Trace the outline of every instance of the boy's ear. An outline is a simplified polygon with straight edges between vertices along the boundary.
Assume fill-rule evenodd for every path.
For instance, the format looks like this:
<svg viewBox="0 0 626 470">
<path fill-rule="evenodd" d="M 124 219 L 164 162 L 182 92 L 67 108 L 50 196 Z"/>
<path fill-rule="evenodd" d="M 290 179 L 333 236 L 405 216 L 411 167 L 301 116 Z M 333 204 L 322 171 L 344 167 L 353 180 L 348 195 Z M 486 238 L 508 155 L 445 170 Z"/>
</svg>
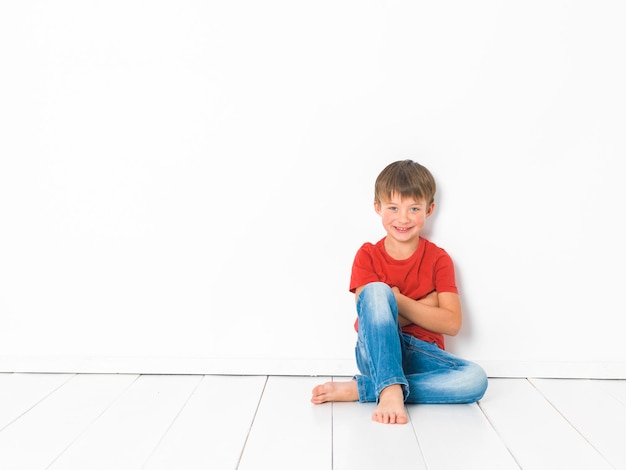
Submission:
<svg viewBox="0 0 626 470">
<path fill-rule="evenodd" d="M 426 217 L 429 217 L 434 211 L 435 207 L 435 203 L 433 202 L 428 209 L 426 213 Z"/>
<path fill-rule="evenodd" d="M 380 215 L 381 213 L 381 207 L 380 203 L 375 200 L 374 203 L 374 208 L 377 214 Z"/>
</svg>

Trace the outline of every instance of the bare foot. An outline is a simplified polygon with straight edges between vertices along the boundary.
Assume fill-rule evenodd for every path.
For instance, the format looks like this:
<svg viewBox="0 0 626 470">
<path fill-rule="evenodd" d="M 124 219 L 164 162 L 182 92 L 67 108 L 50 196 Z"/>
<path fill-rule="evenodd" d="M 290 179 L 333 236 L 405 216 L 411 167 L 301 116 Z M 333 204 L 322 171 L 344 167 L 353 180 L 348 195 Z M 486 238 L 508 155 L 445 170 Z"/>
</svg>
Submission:
<svg viewBox="0 0 626 470">
<path fill-rule="evenodd" d="M 311 402 L 315 404 L 320 404 L 325 402 L 346 401 L 358 401 L 358 389 L 356 380 L 352 380 L 348 382 L 328 382 L 318 385 L 313 388 Z"/>
<path fill-rule="evenodd" d="M 404 405 L 404 399 L 402 389 L 400 384 L 394 384 L 383 389 L 379 396 L 378 406 L 372 416 L 372 419 L 377 422 L 385 424 L 406 424 L 408 419 Z"/>
</svg>

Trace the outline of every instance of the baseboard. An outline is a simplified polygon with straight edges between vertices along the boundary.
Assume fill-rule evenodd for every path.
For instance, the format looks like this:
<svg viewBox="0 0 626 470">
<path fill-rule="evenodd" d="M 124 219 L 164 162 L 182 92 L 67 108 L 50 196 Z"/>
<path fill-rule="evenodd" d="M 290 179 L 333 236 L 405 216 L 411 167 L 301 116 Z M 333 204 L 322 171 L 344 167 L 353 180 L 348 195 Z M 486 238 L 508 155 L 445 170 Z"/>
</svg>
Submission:
<svg viewBox="0 0 626 470">
<path fill-rule="evenodd" d="M 178 357 L 153 357 L 89 356 L 50 356 L 46 357 L 0 356 L 0 372 L 49 373 L 108 373 L 131 374 L 201 374 L 224 375 L 287 375 L 310 376 L 353 376 L 357 371 L 354 360 L 344 358 L 334 359 L 242 358 Z"/>
<path fill-rule="evenodd" d="M 79 356 L 0 356 L 0 372 L 49 373 L 187 374 L 240 375 L 283 375 L 306 376 L 351 376 L 358 372 L 354 360 L 350 358 L 324 359 L 298 358 L 217 358 L 195 357 L 153 357 Z M 488 376 L 493 378 L 518 377 L 617 379 L 626 379 L 626 362 L 591 361 L 587 362 L 565 361 L 530 361 L 474 360 L 484 368 Z"/>
<path fill-rule="evenodd" d="M 487 372 L 488 377 L 506 377 L 517 378 L 524 377 L 547 378 L 578 378 L 601 379 L 626 379 L 626 362 L 610 361 L 514 361 L 476 360 Z"/>
</svg>

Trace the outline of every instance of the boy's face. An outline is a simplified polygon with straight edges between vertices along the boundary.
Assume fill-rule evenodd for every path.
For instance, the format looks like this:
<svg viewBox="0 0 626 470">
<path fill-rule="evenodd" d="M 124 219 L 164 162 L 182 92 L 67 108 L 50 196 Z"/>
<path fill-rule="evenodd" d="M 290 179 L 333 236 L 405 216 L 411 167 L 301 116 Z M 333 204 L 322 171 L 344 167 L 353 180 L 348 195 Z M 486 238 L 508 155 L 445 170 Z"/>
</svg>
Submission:
<svg viewBox="0 0 626 470">
<path fill-rule="evenodd" d="M 403 198 L 398 194 L 394 193 L 388 200 L 381 200 L 380 204 L 376 202 L 374 203 L 376 212 L 381 216 L 383 226 L 386 231 L 388 236 L 399 242 L 409 242 L 419 239 L 419 235 L 425 224 L 426 219 L 432 214 L 435 204 L 433 203 L 429 205 L 426 200 L 416 200 L 412 198 Z"/>
</svg>

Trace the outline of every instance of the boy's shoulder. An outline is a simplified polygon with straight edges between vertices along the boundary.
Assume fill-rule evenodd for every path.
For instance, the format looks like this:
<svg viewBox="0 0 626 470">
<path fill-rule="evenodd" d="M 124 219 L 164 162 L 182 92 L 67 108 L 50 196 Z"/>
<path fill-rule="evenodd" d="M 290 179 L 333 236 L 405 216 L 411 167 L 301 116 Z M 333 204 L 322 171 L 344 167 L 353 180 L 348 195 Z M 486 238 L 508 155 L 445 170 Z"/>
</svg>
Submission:
<svg viewBox="0 0 626 470">
<path fill-rule="evenodd" d="M 444 258 L 449 259 L 451 262 L 451 257 L 445 249 L 425 238 L 421 238 L 420 242 L 423 246 L 423 256 L 429 258 L 433 258 L 437 260 Z"/>
<path fill-rule="evenodd" d="M 423 243 L 425 249 L 427 249 L 437 251 L 445 251 L 443 248 L 428 239 L 424 238 L 425 237 L 420 237 L 420 243 Z"/>
<path fill-rule="evenodd" d="M 359 251 L 364 251 L 368 252 L 377 251 L 383 251 L 384 253 L 384 243 L 385 237 L 383 237 L 383 238 L 376 242 L 364 242 L 359 249 Z"/>
</svg>

